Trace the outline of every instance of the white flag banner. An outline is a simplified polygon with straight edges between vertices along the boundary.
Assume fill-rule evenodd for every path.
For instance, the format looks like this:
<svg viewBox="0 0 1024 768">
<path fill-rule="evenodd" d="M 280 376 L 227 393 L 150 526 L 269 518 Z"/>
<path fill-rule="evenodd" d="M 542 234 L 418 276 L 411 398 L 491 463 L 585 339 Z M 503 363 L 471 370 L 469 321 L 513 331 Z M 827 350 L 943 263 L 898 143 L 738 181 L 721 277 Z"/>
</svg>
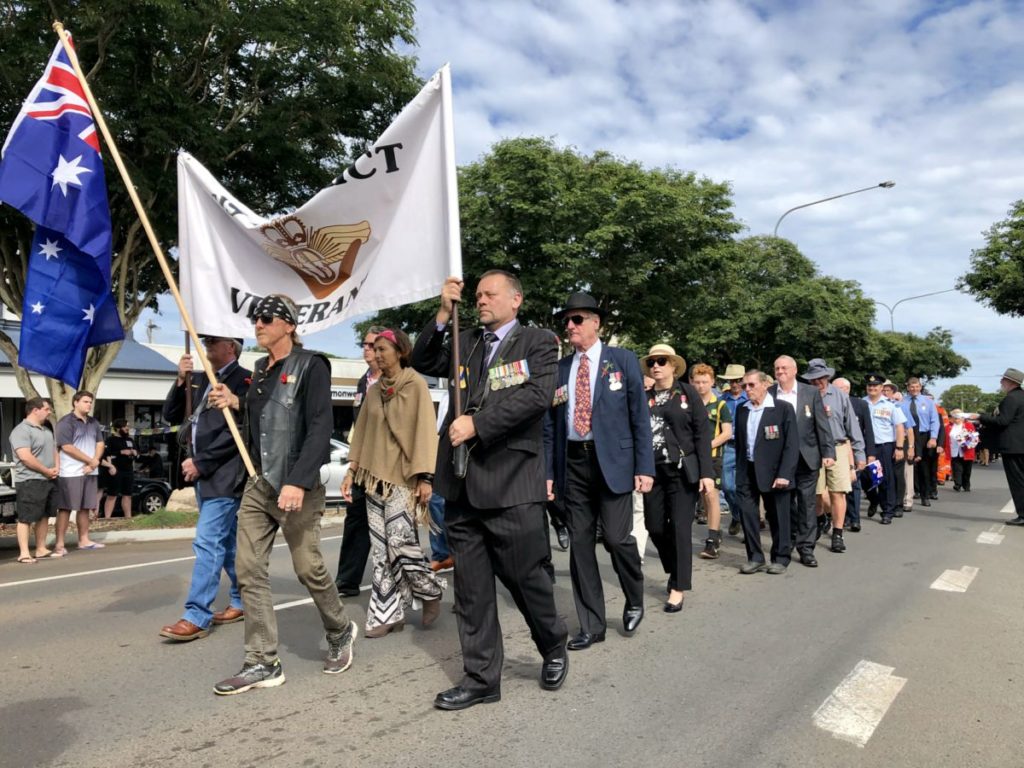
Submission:
<svg viewBox="0 0 1024 768">
<path fill-rule="evenodd" d="M 330 186 L 290 214 L 264 219 L 235 198 L 198 162 L 185 152 L 178 155 L 180 283 L 185 304 L 198 333 L 236 337 L 252 336 L 251 308 L 265 295 L 283 292 L 299 304 L 299 333 L 308 333 L 326 328 L 347 318 L 439 295 L 445 276 L 462 274 L 450 92 L 450 76 L 447 65 L 434 76 L 373 145 Z"/>
</svg>

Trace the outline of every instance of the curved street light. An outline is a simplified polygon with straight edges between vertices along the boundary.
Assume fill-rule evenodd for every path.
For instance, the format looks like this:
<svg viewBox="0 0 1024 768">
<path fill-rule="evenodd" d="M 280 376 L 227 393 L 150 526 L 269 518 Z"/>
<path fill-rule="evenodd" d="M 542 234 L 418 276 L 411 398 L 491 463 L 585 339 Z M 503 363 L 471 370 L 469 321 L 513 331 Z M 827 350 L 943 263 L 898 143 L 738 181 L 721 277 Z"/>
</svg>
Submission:
<svg viewBox="0 0 1024 768">
<path fill-rule="evenodd" d="M 773 236 L 778 238 L 778 228 L 783 219 L 790 213 L 794 211 L 847 196 L 880 188 L 889 189 L 896 185 L 894 181 L 888 180 L 875 185 L 832 196 L 817 200 L 804 204 L 796 206 L 784 212 L 779 218 L 774 227 Z"/>
<path fill-rule="evenodd" d="M 903 298 L 890 305 L 880 301 L 872 299 L 874 303 L 884 307 L 890 312 L 890 330 L 894 333 L 894 312 L 896 307 L 905 302 L 921 298 L 957 291 L 957 288 L 951 288 Z"/>
</svg>

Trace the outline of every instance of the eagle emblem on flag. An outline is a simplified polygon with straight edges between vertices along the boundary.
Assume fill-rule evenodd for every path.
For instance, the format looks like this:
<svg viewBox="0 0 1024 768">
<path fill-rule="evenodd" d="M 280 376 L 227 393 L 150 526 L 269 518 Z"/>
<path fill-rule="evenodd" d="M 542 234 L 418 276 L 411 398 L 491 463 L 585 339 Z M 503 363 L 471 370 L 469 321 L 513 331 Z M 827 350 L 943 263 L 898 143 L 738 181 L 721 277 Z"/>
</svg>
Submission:
<svg viewBox="0 0 1024 768">
<path fill-rule="evenodd" d="M 316 298 L 321 299 L 330 295 L 352 275 L 359 249 L 370 238 L 371 226 L 366 220 L 350 225 L 334 225 L 316 228 L 306 225 L 298 216 L 290 215 L 272 221 L 260 228 L 260 232 L 267 242 L 261 244 L 270 257 L 288 266 L 298 274 Z"/>
</svg>

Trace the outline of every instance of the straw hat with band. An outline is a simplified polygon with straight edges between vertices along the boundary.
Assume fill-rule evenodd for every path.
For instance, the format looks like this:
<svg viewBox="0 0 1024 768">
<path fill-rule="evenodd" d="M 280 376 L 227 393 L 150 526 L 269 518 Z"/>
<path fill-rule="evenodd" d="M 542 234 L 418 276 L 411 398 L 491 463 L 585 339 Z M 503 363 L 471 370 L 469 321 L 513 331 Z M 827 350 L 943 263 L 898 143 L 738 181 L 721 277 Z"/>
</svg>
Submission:
<svg viewBox="0 0 1024 768">
<path fill-rule="evenodd" d="M 686 369 L 686 363 L 683 357 L 679 356 L 671 346 L 667 344 L 657 344 L 651 347 L 647 355 L 641 359 L 642 367 L 646 375 L 650 376 L 650 367 L 651 361 L 661 358 L 667 362 L 671 362 L 674 367 L 676 377 L 682 377 Z"/>
</svg>

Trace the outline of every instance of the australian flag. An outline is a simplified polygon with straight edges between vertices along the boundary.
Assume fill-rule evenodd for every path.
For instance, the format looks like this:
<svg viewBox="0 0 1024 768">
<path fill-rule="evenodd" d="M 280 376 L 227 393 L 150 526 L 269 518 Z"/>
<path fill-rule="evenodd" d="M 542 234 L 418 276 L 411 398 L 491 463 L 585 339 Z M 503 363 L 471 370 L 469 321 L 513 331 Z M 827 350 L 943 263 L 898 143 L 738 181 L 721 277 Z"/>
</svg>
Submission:
<svg viewBox="0 0 1024 768">
<path fill-rule="evenodd" d="M 88 101 L 62 46 L 58 43 L 45 69 L 16 118 L 0 154 L 0 200 L 21 211 L 37 225 L 28 260 L 18 362 L 23 368 L 79 386 L 88 348 L 124 339 L 124 333 L 111 292 L 111 222 L 99 142 Z"/>
</svg>

